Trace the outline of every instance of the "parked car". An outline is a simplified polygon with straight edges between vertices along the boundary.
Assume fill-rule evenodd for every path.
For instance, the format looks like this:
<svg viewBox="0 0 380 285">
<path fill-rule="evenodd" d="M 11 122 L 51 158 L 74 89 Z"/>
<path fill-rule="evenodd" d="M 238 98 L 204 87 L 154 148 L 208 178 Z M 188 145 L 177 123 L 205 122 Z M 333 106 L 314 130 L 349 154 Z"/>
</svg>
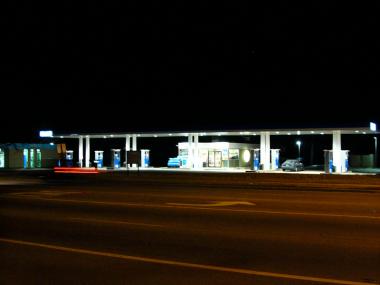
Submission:
<svg viewBox="0 0 380 285">
<path fill-rule="evenodd" d="M 290 159 L 288 160 L 287 160 L 283 163 L 282 163 L 281 167 L 283 171 L 289 170 L 290 171 L 302 171 L 304 170 L 304 166 L 302 162 L 296 159 Z"/>
<path fill-rule="evenodd" d="M 181 159 L 179 157 L 175 157 L 173 158 L 169 158 L 167 166 L 170 167 L 175 168 L 179 168 L 181 165 Z"/>
</svg>

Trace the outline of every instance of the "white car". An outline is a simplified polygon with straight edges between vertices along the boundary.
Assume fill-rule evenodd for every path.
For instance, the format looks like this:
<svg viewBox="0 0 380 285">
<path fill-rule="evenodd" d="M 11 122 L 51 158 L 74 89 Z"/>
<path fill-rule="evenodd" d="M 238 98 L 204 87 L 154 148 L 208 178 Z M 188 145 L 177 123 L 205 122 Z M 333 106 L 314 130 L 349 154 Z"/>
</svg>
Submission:
<svg viewBox="0 0 380 285">
<path fill-rule="evenodd" d="M 302 171 L 304 170 L 304 166 L 303 163 L 296 159 L 290 159 L 288 160 L 287 160 L 283 163 L 282 163 L 281 167 L 283 171 L 289 170 L 290 171 Z"/>
</svg>

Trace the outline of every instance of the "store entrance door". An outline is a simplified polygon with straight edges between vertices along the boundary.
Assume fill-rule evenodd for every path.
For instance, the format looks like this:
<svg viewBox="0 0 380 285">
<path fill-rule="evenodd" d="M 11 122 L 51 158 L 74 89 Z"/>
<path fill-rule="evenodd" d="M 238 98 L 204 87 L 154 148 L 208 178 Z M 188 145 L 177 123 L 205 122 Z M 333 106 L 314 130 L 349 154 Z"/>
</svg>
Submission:
<svg viewBox="0 0 380 285">
<path fill-rule="evenodd" d="M 220 151 L 215 151 L 215 167 L 220 168 L 222 167 L 222 152 Z"/>
<path fill-rule="evenodd" d="M 214 167 L 218 168 L 222 167 L 222 153 L 221 151 L 217 151 L 209 150 L 208 155 L 208 167 Z"/>
</svg>

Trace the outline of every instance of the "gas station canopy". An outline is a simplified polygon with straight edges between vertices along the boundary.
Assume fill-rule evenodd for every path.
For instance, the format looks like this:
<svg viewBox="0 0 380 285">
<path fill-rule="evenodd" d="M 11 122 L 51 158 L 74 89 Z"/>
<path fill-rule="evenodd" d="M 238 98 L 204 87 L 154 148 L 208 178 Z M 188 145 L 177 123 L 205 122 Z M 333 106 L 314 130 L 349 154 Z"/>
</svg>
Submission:
<svg viewBox="0 0 380 285">
<path fill-rule="evenodd" d="M 60 138 L 78 138 L 82 137 L 99 138 L 124 138 L 128 135 L 135 135 L 138 137 L 146 138 L 161 137 L 186 137 L 191 134 L 197 134 L 201 136 L 252 136 L 259 135 L 264 132 L 269 133 L 269 135 L 333 135 L 333 131 L 340 131 L 341 135 L 348 134 L 377 134 L 379 133 L 376 128 L 376 124 L 372 123 L 369 125 L 371 126 L 355 128 L 313 128 L 291 129 L 264 129 L 242 130 L 230 130 L 214 131 L 216 130 L 208 131 L 196 131 L 180 132 L 176 131 L 170 132 L 166 131 L 166 132 L 161 131 L 157 132 L 137 132 L 115 133 L 92 133 L 58 134 L 52 135 L 49 137 Z"/>
</svg>

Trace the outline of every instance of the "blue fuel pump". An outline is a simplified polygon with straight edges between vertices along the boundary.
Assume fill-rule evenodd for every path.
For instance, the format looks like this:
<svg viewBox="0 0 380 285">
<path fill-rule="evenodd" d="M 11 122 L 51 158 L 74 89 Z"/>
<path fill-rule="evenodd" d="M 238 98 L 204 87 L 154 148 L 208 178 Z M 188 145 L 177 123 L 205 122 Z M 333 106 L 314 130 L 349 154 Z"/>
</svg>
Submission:
<svg viewBox="0 0 380 285">
<path fill-rule="evenodd" d="M 96 151 L 95 152 L 95 163 L 97 163 L 97 167 L 100 168 L 104 167 L 103 166 L 103 155 L 104 151 L 100 151 L 98 150 Z"/>
<path fill-rule="evenodd" d="M 66 150 L 66 157 L 65 155 L 66 165 L 68 167 L 72 167 L 73 165 L 73 150 Z"/>
<path fill-rule="evenodd" d="M 333 171 L 333 161 L 331 158 L 329 161 L 329 173 L 332 173 Z"/>
<path fill-rule="evenodd" d="M 111 152 L 111 166 L 114 168 L 120 168 L 120 160 L 121 162 L 120 155 L 120 149 L 112 149 Z"/>
<path fill-rule="evenodd" d="M 149 167 L 150 162 L 149 155 L 150 150 L 145 149 L 141 149 L 141 167 L 143 168 L 145 168 Z"/>
<path fill-rule="evenodd" d="M 253 168 L 255 171 L 259 170 L 260 162 L 260 149 L 254 149 L 253 162 Z"/>
</svg>

